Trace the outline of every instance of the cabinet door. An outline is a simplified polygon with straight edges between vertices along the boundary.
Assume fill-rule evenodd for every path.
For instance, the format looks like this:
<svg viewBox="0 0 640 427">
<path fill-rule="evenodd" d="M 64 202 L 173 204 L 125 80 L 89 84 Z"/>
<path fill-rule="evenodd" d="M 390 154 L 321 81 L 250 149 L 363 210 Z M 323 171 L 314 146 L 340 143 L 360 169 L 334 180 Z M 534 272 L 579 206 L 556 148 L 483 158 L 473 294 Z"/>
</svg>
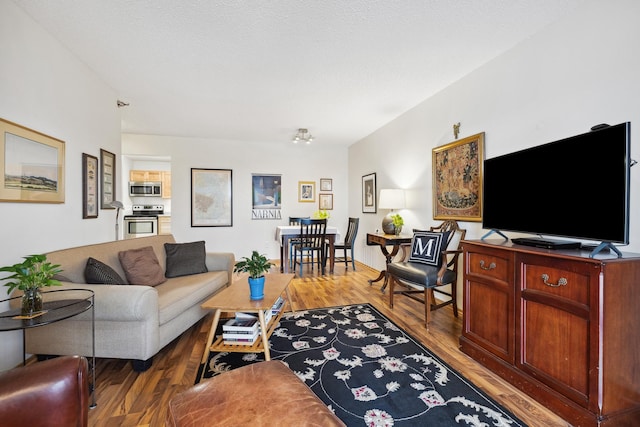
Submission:
<svg viewBox="0 0 640 427">
<path fill-rule="evenodd" d="M 163 171 L 162 174 L 162 198 L 167 198 L 165 199 L 171 198 L 171 172 L 169 171 Z"/>
<path fill-rule="evenodd" d="M 513 253 L 508 251 L 465 245 L 464 308 L 464 315 L 463 336 L 498 357 L 512 364 L 514 363 L 514 329 L 515 325 L 514 314 L 514 292 Z"/>
<path fill-rule="evenodd" d="M 158 217 L 158 234 L 163 235 L 167 234 L 171 234 L 171 217 L 166 215 L 163 215 Z"/>
<path fill-rule="evenodd" d="M 584 407 L 588 407 L 590 390 L 596 390 L 598 333 L 596 313 L 592 313 L 592 308 L 597 311 L 597 299 L 599 264 L 550 258 L 527 254 L 521 254 L 516 258 L 520 277 L 516 283 L 520 283 L 519 298 L 520 302 L 518 319 L 520 319 L 518 343 L 520 358 L 516 364 L 522 370 Z"/>
<path fill-rule="evenodd" d="M 162 171 L 135 170 L 130 170 L 130 181 L 143 182 L 162 182 Z"/>
<path fill-rule="evenodd" d="M 130 181 L 139 182 L 144 182 L 146 179 L 146 172 L 141 170 L 130 170 Z"/>
</svg>

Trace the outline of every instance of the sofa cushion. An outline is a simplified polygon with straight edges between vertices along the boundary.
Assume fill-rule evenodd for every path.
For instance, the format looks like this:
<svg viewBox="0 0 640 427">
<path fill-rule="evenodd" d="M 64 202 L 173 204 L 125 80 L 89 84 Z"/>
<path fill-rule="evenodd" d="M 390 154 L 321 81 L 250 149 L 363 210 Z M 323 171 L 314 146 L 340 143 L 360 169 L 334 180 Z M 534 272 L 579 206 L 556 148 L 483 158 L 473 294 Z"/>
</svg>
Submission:
<svg viewBox="0 0 640 427">
<path fill-rule="evenodd" d="M 125 280 L 113 269 L 104 263 L 92 257 L 89 257 L 85 269 L 85 277 L 86 283 L 93 284 L 126 284 Z"/>
<path fill-rule="evenodd" d="M 198 241 L 187 243 L 164 243 L 166 258 L 166 266 L 165 277 L 169 278 L 208 272 L 205 261 L 206 259 L 205 241 Z"/>
<path fill-rule="evenodd" d="M 164 272 L 152 247 L 147 245 L 146 247 L 138 248 L 119 252 L 118 256 L 126 277 L 130 284 L 139 285 L 155 286 L 165 282 Z"/>
<path fill-rule="evenodd" d="M 169 279 L 164 283 L 155 287 L 158 293 L 159 319 L 159 324 L 163 325 L 172 320 L 191 307 L 195 305 L 200 305 L 214 293 L 223 287 L 228 281 L 228 276 L 226 271 L 213 271 L 205 273 L 178 277 Z"/>
</svg>

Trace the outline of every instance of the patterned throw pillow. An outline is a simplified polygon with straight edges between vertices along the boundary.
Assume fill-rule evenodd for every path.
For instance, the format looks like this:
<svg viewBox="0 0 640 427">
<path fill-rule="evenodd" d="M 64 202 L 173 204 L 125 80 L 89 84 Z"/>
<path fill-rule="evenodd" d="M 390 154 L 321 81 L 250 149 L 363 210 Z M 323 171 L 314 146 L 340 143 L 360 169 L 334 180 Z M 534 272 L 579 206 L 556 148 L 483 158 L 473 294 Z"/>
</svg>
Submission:
<svg viewBox="0 0 640 427">
<path fill-rule="evenodd" d="M 126 284 L 126 281 L 114 270 L 109 266 L 99 260 L 89 257 L 86 264 L 84 274 L 86 283 L 93 284 Z"/>
<path fill-rule="evenodd" d="M 203 273 L 208 271 L 205 261 L 206 260 L 205 241 L 199 241 L 187 243 L 164 243 L 166 255 L 166 267 L 165 276 L 168 278 Z"/>
<path fill-rule="evenodd" d="M 118 254 L 121 265 L 130 284 L 135 285 L 140 285 L 155 286 L 165 282 L 164 272 L 152 247 L 145 247 L 123 251 Z"/>
<path fill-rule="evenodd" d="M 418 231 L 414 233 L 412 240 L 411 253 L 408 261 L 434 266 L 440 268 L 442 261 L 442 256 L 443 245 L 446 247 L 449 232 Z"/>
</svg>

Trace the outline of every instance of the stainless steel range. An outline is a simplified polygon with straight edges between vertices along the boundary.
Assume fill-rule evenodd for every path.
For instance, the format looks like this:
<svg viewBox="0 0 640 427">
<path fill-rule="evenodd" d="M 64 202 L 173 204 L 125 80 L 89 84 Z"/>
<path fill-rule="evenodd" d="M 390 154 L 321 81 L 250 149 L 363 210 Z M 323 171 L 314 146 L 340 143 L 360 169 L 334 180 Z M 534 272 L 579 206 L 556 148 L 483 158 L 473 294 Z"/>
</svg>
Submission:
<svg viewBox="0 0 640 427">
<path fill-rule="evenodd" d="M 164 205 L 132 205 L 132 215 L 124 215 L 124 238 L 126 239 L 150 236 L 158 234 L 158 216 L 164 213 Z"/>
</svg>

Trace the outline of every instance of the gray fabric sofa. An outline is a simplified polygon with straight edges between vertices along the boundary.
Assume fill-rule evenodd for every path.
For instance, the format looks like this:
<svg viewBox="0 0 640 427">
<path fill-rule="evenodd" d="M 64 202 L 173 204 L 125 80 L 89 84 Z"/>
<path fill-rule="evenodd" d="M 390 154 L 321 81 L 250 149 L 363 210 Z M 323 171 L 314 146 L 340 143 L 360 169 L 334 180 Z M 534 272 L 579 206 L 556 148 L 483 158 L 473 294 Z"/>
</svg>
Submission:
<svg viewBox="0 0 640 427">
<path fill-rule="evenodd" d="M 143 371 L 151 367 L 152 357 L 160 350 L 208 313 L 199 306 L 207 299 L 231 283 L 235 258 L 232 253 L 206 253 L 206 265 L 208 272 L 169 278 L 163 283 L 156 286 L 101 284 L 87 284 L 85 280 L 85 268 L 88 258 L 92 257 L 109 266 L 122 277 L 126 277 L 118 256 L 118 252 L 151 246 L 164 272 L 166 266 L 165 243 L 176 243 L 171 234 L 88 245 L 55 251 L 47 254 L 48 261 L 62 266 L 64 279 L 62 286 L 55 286 L 44 290 L 75 289 L 89 289 L 95 292 L 95 357 L 131 359 L 135 371 Z M 76 355 L 91 356 L 91 310 L 77 316 L 42 327 L 26 330 L 26 352 L 39 355 Z"/>
</svg>

